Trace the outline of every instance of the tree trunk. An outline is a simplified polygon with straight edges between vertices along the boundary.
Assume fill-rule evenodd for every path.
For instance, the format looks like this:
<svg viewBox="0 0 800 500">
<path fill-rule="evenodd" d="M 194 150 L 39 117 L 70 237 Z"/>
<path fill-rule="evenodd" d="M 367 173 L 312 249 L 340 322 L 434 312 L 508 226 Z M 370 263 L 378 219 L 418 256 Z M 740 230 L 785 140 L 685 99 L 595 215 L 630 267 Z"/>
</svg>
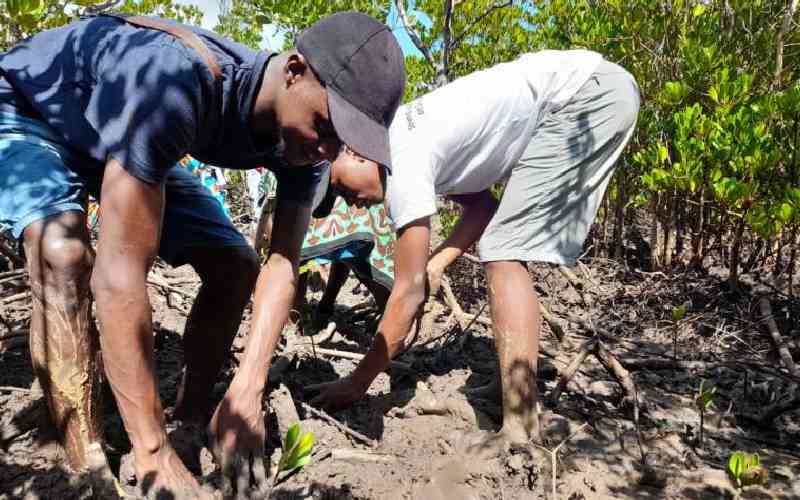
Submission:
<svg viewBox="0 0 800 500">
<path fill-rule="evenodd" d="M 738 223 L 735 231 L 734 238 L 731 248 L 730 262 L 729 266 L 730 268 L 729 283 L 731 290 L 738 291 L 738 282 L 741 245 L 745 224 L 745 214 L 742 214 L 742 216 Z"/>
<path fill-rule="evenodd" d="M 614 258 L 624 258 L 624 246 L 623 242 L 624 238 L 625 216 L 626 194 L 626 178 L 624 173 L 618 174 L 618 190 L 615 211 L 615 222 L 613 238 L 614 247 L 611 253 Z"/>
</svg>

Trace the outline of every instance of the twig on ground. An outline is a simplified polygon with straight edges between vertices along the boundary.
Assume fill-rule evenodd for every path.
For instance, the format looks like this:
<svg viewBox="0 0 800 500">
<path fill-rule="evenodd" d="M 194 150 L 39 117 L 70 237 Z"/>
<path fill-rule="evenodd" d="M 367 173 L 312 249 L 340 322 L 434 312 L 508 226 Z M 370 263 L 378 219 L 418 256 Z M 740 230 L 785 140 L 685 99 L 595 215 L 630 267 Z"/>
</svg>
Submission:
<svg viewBox="0 0 800 500">
<path fill-rule="evenodd" d="M 321 348 L 316 348 L 316 354 L 323 355 L 358 361 L 362 360 L 365 356 L 363 354 L 333 349 Z M 390 367 L 409 371 L 412 369 L 408 364 L 398 361 L 391 360 L 390 363 Z M 292 352 L 310 352 L 307 348 L 299 347 L 301 348 L 296 348 L 290 351 L 286 351 L 285 354 Z"/>
<path fill-rule="evenodd" d="M 17 269 L 15 270 L 3 272 L 0 273 L 0 279 L 2 279 L 13 278 L 22 276 L 26 274 L 26 270 L 24 269 Z"/>
<path fill-rule="evenodd" d="M 567 267 L 563 265 L 559 265 L 558 268 L 559 272 L 567 279 L 570 284 L 578 290 L 583 290 L 584 286 L 583 281 L 578 278 L 572 270 Z"/>
<path fill-rule="evenodd" d="M 39 391 L 28 388 L 24 388 L 11 386 L 0 386 L 0 392 L 14 392 L 28 394 L 41 394 Z"/>
<path fill-rule="evenodd" d="M 350 436 L 372 447 L 377 446 L 374 440 L 358 432 L 351 429 L 326 413 L 326 412 L 317 409 L 304 402 L 300 402 L 301 405 L 306 411 L 332 425 L 341 431 Z"/>
<path fill-rule="evenodd" d="M 556 447 L 551 450 L 534 442 L 534 446 L 542 450 L 550 456 L 551 462 L 551 484 L 552 498 L 557 500 L 557 454 L 561 447 L 569 441 L 576 435 L 589 425 L 587 421 L 579 427 L 576 431 L 571 434 L 557 445 Z"/>
<path fill-rule="evenodd" d="M 0 303 L 4 305 L 23 300 L 30 297 L 30 293 L 28 290 L 24 292 L 18 293 L 2 299 Z"/>
<path fill-rule="evenodd" d="M 396 462 L 397 460 L 395 456 L 384 454 L 378 454 L 356 449 L 338 448 L 331 450 L 331 458 L 335 461 L 340 461 L 362 463 L 380 463 L 391 464 Z"/>
<path fill-rule="evenodd" d="M 792 375 L 798 375 L 798 369 L 787 346 L 784 342 L 775 320 L 773 314 L 770 302 L 766 297 L 762 297 L 759 301 L 760 311 L 768 333 L 778 352 L 783 365 Z"/>
<path fill-rule="evenodd" d="M 569 382 L 574 376 L 580 366 L 588 355 L 592 353 L 596 347 L 597 339 L 593 338 L 584 342 L 580 347 L 578 352 L 570 363 L 561 373 L 558 382 L 551 392 L 549 397 L 552 405 L 556 407 L 561 394 Z"/>
<path fill-rule="evenodd" d="M 551 330 L 555 335 L 560 343 L 565 341 L 565 333 L 563 328 L 561 325 L 549 310 L 544 304 L 540 303 L 540 310 L 543 318 L 548 324 Z"/>
</svg>

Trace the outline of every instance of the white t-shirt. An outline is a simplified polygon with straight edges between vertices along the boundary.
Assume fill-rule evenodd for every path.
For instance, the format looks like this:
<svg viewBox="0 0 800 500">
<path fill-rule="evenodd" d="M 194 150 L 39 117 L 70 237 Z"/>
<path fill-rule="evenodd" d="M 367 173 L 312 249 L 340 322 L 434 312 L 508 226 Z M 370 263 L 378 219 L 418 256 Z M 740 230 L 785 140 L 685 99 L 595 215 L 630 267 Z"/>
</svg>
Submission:
<svg viewBox="0 0 800 500">
<path fill-rule="evenodd" d="M 390 128 L 392 173 L 388 178 L 387 196 L 389 209 L 397 230 L 413 221 L 436 213 L 436 195 L 473 193 L 482 191 L 508 176 L 518 161 L 542 118 L 548 113 L 566 105 L 591 76 L 603 58 L 600 54 L 583 50 L 559 51 L 548 50 L 524 55 L 514 61 L 501 64 L 460 78 L 399 108 Z"/>
</svg>

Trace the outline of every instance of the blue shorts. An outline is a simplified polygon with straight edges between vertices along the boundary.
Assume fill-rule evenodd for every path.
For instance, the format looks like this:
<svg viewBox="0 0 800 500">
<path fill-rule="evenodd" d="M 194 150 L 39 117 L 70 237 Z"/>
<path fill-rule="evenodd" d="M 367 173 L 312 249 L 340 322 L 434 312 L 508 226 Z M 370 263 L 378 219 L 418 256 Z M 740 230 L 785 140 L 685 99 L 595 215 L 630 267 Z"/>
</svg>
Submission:
<svg viewBox="0 0 800 500">
<path fill-rule="evenodd" d="M 103 166 L 69 149 L 61 138 L 44 121 L 0 111 L 0 230 L 9 232 L 17 240 L 29 224 L 53 215 L 72 210 L 85 212 L 87 193 L 98 197 L 102 180 Z M 204 188 L 198 178 L 184 169 L 172 167 L 166 178 L 166 199 L 159 256 L 171 265 L 178 266 L 186 263 L 186 249 L 192 247 L 207 247 L 248 246 L 248 242 L 229 220 L 219 202 Z"/>
</svg>

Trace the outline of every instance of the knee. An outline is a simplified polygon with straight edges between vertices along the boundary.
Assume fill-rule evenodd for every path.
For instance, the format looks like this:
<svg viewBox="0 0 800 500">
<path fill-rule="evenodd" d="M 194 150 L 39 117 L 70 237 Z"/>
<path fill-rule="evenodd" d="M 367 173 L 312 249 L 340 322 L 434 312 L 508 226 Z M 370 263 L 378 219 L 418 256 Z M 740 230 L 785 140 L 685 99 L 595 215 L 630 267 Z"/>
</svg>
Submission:
<svg viewBox="0 0 800 500">
<path fill-rule="evenodd" d="M 82 219 L 75 220 L 71 217 L 62 217 L 36 223 L 36 227 L 29 227 L 24 234 L 26 254 L 30 262 L 30 266 L 36 268 L 41 272 L 53 276 L 72 279 L 88 278 L 93 262 L 92 253 L 85 230 Z"/>
</svg>

